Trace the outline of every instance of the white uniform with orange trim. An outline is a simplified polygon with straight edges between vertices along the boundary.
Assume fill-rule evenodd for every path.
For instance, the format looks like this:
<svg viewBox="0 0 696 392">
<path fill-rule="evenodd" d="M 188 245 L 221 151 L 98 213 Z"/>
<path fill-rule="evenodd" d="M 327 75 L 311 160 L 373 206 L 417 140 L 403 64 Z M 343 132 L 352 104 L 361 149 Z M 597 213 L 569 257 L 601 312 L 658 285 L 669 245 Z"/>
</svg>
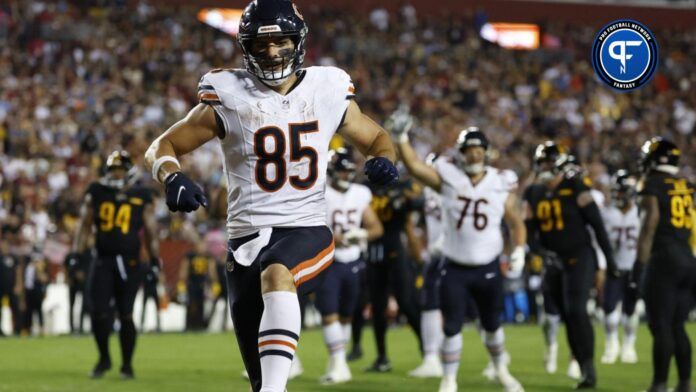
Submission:
<svg viewBox="0 0 696 392">
<path fill-rule="evenodd" d="M 450 160 L 440 159 L 434 162 L 434 167 L 442 179 L 441 189 L 444 238 L 442 254 L 455 263 L 470 266 L 487 265 L 502 253 L 504 242 L 501 226 L 507 198 L 517 187 L 517 176 L 513 171 L 501 170 L 487 166 L 483 177 L 476 185 L 472 184 L 468 175 Z"/>
<path fill-rule="evenodd" d="M 329 186 L 326 191 L 326 197 L 328 208 L 328 225 L 334 233 L 338 230 L 342 234 L 347 232 L 352 229 L 357 229 L 361 227 L 364 212 L 370 205 L 372 194 L 369 188 L 363 185 L 353 183 L 345 192 L 341 192 Z M 359 244 L 353 244 L 346 246 L 337 245 L 334 256 L 336 262 L 349 263 L 358 260 L 361 254 L 361 249 Z"/>
<path fill-rule="evenodd" d="M 199 100 L 212 106 L 224 131 L 221 145 L 224 158 L 224 171 L 228 184 L 227 230 L 230 238 L 237 238 L 251 234 L 263 228 L 278 227 L 303 227 L 325 225 L 327 208 L 324 194 L 329 143 L 340 124 L 355 90 L 348 74 L 336 67 L 310 67 L 302 70 L 301 81 L 286 95 L 282 95 L 267 87 L 246 70 L 235 69 L 211 71 L 203 76 L 199 85 Z"/>
<path fill-rule="evenodd" d="M 613 204 L 601 209 L 603 221 L 613 246 L 614 256 L 619 270 L 626 271 L 631 271 L 637 256 L 637 241 L 640 228 L 640 220 L 638 212 L 638 208 L 635 204 L 625 213 Z"/>
</svg>

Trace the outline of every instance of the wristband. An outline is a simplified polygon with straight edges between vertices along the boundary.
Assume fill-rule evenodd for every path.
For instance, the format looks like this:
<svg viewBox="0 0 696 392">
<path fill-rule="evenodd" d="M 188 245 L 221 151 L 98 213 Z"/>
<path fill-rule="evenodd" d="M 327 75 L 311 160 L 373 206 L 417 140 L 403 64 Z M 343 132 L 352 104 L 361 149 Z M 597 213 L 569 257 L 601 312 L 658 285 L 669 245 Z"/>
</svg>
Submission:
<svg viewBox="0 0 696 392">
<path fill-rule="evenodd" d="M 177 165 L 178 168 L 181 169 L 181 166 L 178 160 L 174 157 L 167 155 L 157 158 L 152 167 L 152 176 L 154 180 L 161 183 L 158 176 L 159 171 L 162 165 L 167 162 L 171 162 Z"/>
</svg>

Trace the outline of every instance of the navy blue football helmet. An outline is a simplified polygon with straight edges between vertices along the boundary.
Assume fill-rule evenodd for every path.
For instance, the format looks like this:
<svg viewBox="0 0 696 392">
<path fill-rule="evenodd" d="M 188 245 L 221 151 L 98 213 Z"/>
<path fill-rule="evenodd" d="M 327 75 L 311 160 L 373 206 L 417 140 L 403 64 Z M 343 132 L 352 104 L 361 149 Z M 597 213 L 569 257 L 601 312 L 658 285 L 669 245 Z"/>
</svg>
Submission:
<svg viewBox="0 0 696 392">
<path fill-rule="evenodd" d="M 327 173 L 334 187 L 345 190 L 354 182 L 356 175 L 356 165 L 351 150 L 344 148 L 329 151 L 329 159 L 327 167 Z M 346 175 L 341 173 L 349 173 Z"/>
<path fill-rule="evenodd" d="M 304 61 L 305 51 L 304 44 L 308 29 L 296 5 L 289 0 L 254 0 L 244 9 L 239 26 L 238 39 L 242 52 L 246 69 L 265 83 L 271 85 L 278 85 L 283 83 L 290 75 L 301 67 Z M 280 58 L 272 58 L 253 54 L 252 45 L 255 39 L 265 37 L 286 37 L 292 40 L 294 44 L 294 50 L 281 54 Z M 280 64 L 280 70 L 276 70 Z"/>
</svg>

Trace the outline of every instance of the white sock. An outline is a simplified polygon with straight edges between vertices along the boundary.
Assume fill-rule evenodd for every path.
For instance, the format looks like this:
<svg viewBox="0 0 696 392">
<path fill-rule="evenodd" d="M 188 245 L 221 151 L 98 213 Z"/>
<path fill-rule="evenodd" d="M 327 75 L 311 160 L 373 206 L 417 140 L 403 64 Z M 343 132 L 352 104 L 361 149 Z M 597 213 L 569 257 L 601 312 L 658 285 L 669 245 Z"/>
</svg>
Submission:
<svg viewBox="0 0 696 392">
<path fill-rule="evenodd" d="M 504 344 L 505 342 L 505 338 L 504 333 L 502 327 L 500 327 L 492 332 L 485 331 L 484 342 L 487 350 L 495 367 L 498 368 L 502 366 L 507 366 L 504 360 L 505 348 Z"/>
<path fill-rule="evenodd" d="M 346 324 L 342 324 L 343 335 L 344 337 L 344 341 L 346 344 L 351 341 L 352 335 L 352 326 L 351 322 Z"/>
<path fill-rule="evenodd" d="M 338 321 L 333 322 L 333 323 L 323 326 L 322 330 L 325 344 L 331 357 L 335 359 L 345 359 L 345 338 L 343 329 Z"/>
<path fill-rule="evenodd" d="M 610 314 L 606 315 L 605 322 L 606 340 L 607 344 L 613 344 L 618 347 L 618 342 L 619 338 L 618 333 L 618 327 L 621 316 L 618 308 L 611 312 Z"/>
<path fill-rule="evenodd" d="M 560 322 L 560 315 L 546 314 L 544 318 L 543 327 L 545 342 L 548 347 L 557 343 L 557 333 L 559 328 Z"/>
<path fill-rule="evenodd" d="M 451 337 L 444 337 L 441 353 L 442 356 L 443 370 L 445 376 L 449 376 L 456 377 L 460 361 L 460 357 L 462 348 L 462 337 L 461 332 Z"/>
<path fill-rule="evenodd" d="M 442 344 L 443 336 L 440 310 L 429 310 L 421 312 L 421 332 L 423 344 L 424 354 L 425 357 L 436 356 Z"/>
<path fill-rule="evenodd" d="M 263 294 L 264 309 L 260 324 L 258 341 L 262 375 L 262 383 L 261 392 L 284 392 L 287 382 L 291 365 L 298 342 L 301 325 L 301 314 L 297 294 L 284 291 L 275 291 Z"/>
<path fill-rule="evenodd" d="M 637 312 L 634 312 L 634 314 L 630 316 L 622 315 L 622 323 L 624 327 L 624 331 L 623 346 L 634 346 L 636 339 L 636 334 L 639 323 L 639 318 Z"/>
</svg>

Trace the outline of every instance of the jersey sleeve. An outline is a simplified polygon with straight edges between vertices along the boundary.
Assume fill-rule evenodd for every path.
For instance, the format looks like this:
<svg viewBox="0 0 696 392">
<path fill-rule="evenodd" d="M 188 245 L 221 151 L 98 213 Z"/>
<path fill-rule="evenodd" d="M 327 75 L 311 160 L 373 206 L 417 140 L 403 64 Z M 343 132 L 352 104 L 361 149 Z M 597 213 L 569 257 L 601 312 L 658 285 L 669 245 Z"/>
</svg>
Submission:
<svg viewBox="0 0 696 392">
<path fill-rule="evenodd" d="M 518 187 L 518 176 L 514 171 L 510 170 L 502 170 L 500 173 L 501 180 L 503 189 L 510 193 L 517 191 Z"/>
<path fill-rule="evenodd" d="M 197 94 L 199 102 L 213 106 L 222 105 L 222 102 L 216 89 L 213 80 L 212 74 L 216 72 L 215 70 L 205 74 L 201 79 L 198 85 L 198 92 Z"/>
<path fill-rule="evenodd" d="M 579 175 L 574 177 L 570 180 L 572 183 L 572 188 L 574 191 L 574 195 L 578 195 L 583 192 L 591 191 L 592 181 L 588 177 Z"/>
<path fill-rule="evenodd" d="M 362 185 L 361 190 L 361 196 L 360 200 L 361 206 L 366 209 L 369 208 L 370 204 L 372 200 L 372 194 L 371 190 L 367 187 Z"/>
<path fill-rule="evenodd" d="M 440 177 L 442 182 L 442 186 L 451 186 L 451 180 L 456 174 L 457 168 L 450 162 L 446 159 L 438 159 L 433 163 L 433 167 Z"/>
<path fill-rule="evenodd" d="M 351 100 L 355 99 L 355 87 L 349 75 L 341 69 L 334 67 L 322 67 L 323 75 L 320 84 L 322 91 L 321 97 L 318 105 L 323 109 L 324 115 L 331 122 L 330 126 L 334 132 L 341 126 L 345 118 L 345 115 Z"/>
</svg>

